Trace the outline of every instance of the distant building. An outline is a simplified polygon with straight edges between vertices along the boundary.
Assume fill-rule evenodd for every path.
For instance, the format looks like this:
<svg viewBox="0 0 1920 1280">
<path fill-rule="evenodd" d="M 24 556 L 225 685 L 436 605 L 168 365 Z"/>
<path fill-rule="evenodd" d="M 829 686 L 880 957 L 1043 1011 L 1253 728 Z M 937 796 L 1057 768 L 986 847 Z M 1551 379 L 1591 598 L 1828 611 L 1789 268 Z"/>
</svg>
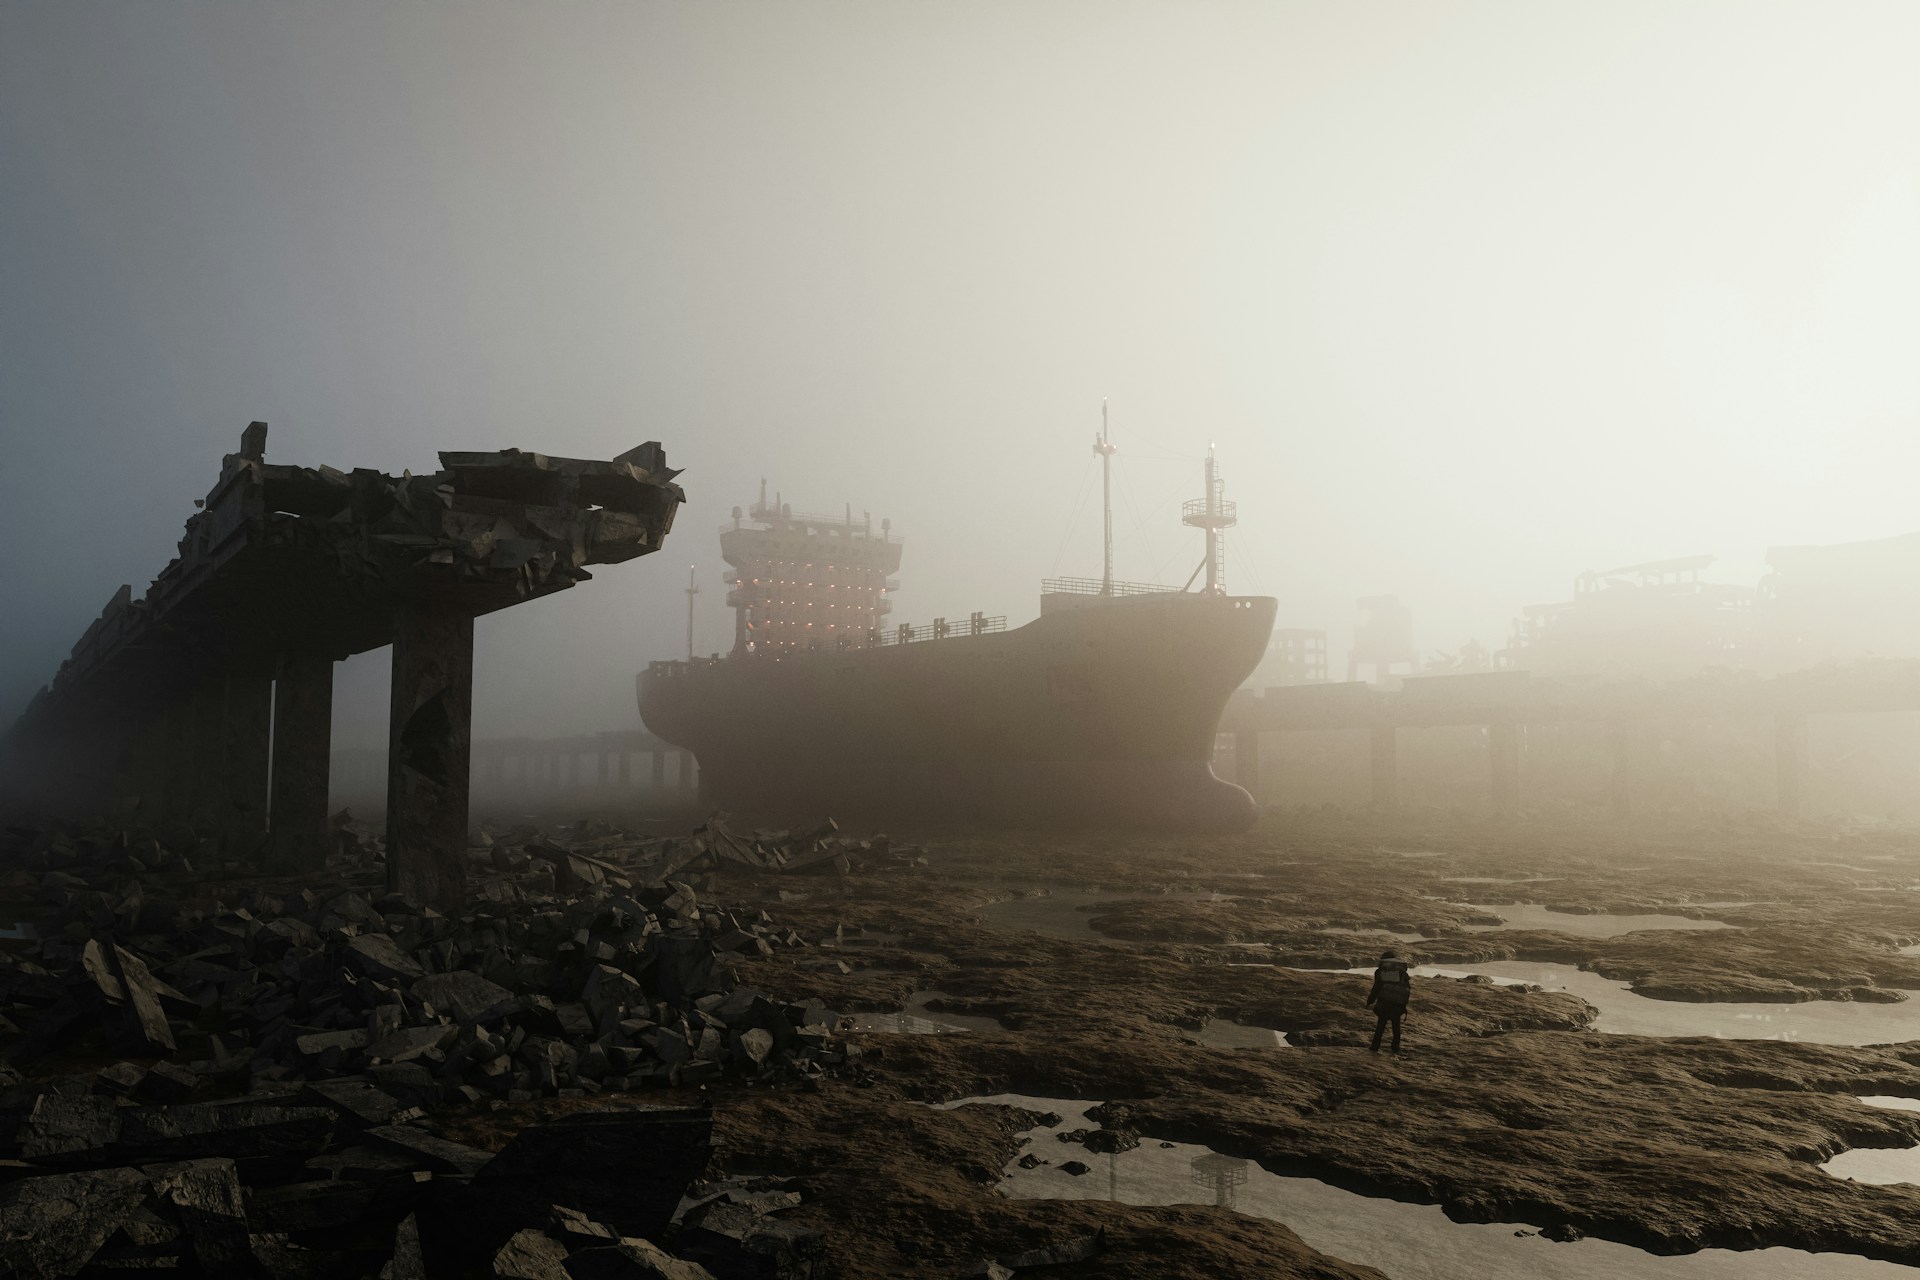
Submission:
<svg viewBox="0 0 1920 1280">
<path fill-rule="evenodd" d="M 1286 628 L 1273 631 L 1265 656 L 1242 687 L 1254 689 L 1327 683 L 1328 679 L 1328 656 L 1327 633 L 1323 630 Z"/>
<path fill-rule="evenodd" d="M 1420 666 L 1418 653 L 1413 644 L 1411 611 L 1394 594 L 1359 598 L 1357 606 L 1363 615 L 1355 630 L 1355 641 L 1348 657 L 1347 680 L 1356 681 L 1362 668 L 1370 668 L 1374 682 L 1383 681 L 1397 674 L 1416 674 Z M 1403 672 L 1395 670 L 1402 665 L 1407 669 Z"/>
<path fill-rule="evenodd" d="M 1716 557 L 1699 555 L 1579 574 L 1571 601 L 1527 606 L 1516 622 L 1502 665 L 1546 675 L 1603 675 L 1616 678 L 1674 678 L 1714 666 L 1740 665 L 1748 655 L 1755 591 L 1751 588 L 1704 582 L 1699 575 Z"/>
</svg>

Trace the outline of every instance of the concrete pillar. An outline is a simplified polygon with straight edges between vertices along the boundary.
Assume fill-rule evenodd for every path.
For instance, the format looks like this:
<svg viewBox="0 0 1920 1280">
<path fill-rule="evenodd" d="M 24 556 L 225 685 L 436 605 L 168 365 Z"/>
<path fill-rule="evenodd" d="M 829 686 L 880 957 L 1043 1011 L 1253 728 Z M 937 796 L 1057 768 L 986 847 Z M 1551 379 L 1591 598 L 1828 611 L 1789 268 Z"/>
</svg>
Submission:
<svg viewBox="0 0 1920 1280">
<path fill-rule="evenodd" d="M 460 908 L 463 899 L 470 774 L 473 621 L 469 615 L 413 607 L 396 613 L 392 675 L 387 799 L 387 887 L 444 912 Z"/>
<path fill-rule="evenodd" d="M 1510 720 L 1489 725 L 1489 744 L 1492 802 L 1495 814 L 1510 815 L 1519 808 L 1519 780 L 1520 765 L 1519 726 Z"/>
<path fill-rule="evenodd" d="M 220 827 L 226 806 L 225 779 L 221 768 L 223 723 L 225 712 L 224 680 L 214 678 L 199 682 L 193 687 L 183 713 L 183 737 L 180 761 L 182 766 L 178 789 L 183 801 L 183 816 L 197 827 Z"/>
<path fill-rule="evenodd" d="M 610 753 L 604 750 L 595 751 L 596 777 L 596 784 L 599 788 L 604 789 L 609 786 L 611 779 L 611 768 Z"/>
<path fill-rule="evenodd" d="M 275 686 L 273 740 L 270 861 L 275 870 L 290 873 L 323 871 L 329 846 L 328 807 L 331 760 L 331 719 L 334 663 L 327 656 L 289 656 L 282 661 Z"/>
<path fill-rule="evenodd" d="M 654 791 L 664 791 L 666 786 L 665 775 L 666 753 L 664 749 L 657 749 L 651 753 L 651 786 Z"/>
<path fill-rule="evenodd" d="M 1796 817 L 1801 815 L 1803 807 L 1803 786 L 1808 736 L 1808 722 L 1805 713 L 1779 712 L 1775 721 L 1775 743 L 1777 798 L 1777 809 L 1784 814 Z"/>
<path fill-rule="evenodd" d="M 695 763 L 693 753 L 683 750 L 678 753 L 679 772 L 678 781 L 681 790 L 691 792 L 696 788 L 695 773 Z"/>
<path fill-rule="evenodd" d="M 269 776 L 273 681 L 267 676 L 229 676 L 224 680 L 223 717 L 218 766 L 223 774 L 226 803 L 222 819 L 223 835 L 231 851 L 253 853 L 260 850 L 268 826 Z"/>
<path fill-rule="evenodd" d="M 1390 724 L 1373 724 L 1371 731 L 1371 802 L 1374 809 L 1387 810 L 1397 805 L 1397 728 Z"/>
<path fill-rule="evenodd" d="M 1251 795 L 1258 804 L 1262 797 L 1258 731 L 1247 730 L 1234 733 L 1236 782 Z"/>
<path fill-rule="evenodd" d="M 611 767 L 612 771 L 611 783 L 614 787 L 623 789 L 628 785 L 629 766 L 630 762 L 628 750 L 622 749 L 612 753 Z"/>
<path fill-rule="evenodd" d="M 1611 723 L 1609 730 L 1612 761 L 1610 808 L 1614 816 L 1622 818 L 1630 816 L 1632 808 L 1631 795 L 1632 746 L 1634 733 L 1633 726 L 1624 720 Z"/>
</svg>

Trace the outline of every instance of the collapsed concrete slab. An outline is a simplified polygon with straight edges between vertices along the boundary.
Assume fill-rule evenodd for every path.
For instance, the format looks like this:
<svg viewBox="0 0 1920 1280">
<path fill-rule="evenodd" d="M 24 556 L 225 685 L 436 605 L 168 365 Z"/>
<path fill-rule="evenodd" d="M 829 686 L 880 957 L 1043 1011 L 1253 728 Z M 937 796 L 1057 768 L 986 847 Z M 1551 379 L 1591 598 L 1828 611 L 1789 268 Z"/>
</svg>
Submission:
<svg viewBox="0 0 1920 1280">
<path fill-rule="evenodd" d="M 0 744 L 0 802 L 15 812 L 54 818 L 132 810 L 144 821 L 215 824 L 237 848 L 263 849 L 280 870 L 319 869 L 329 846 L 326 806 L 333 662 L 372 648 L 394 646 L 388 796 L 388 887 L 427 904 L 456 906 L 462 895 L 469 773 L 473 618 L 589 580 L 588 565 L 621 562 L 659 549 L 684 497 L 658 443 L 649 442 L 607 461 L 568 459 L 517 450 L 440 453 L 441 471 L 423 476 L 267 464 L 266 423 L 250 424 L 166 567 L 140 600 L 124 585 Z"/>
</svg>

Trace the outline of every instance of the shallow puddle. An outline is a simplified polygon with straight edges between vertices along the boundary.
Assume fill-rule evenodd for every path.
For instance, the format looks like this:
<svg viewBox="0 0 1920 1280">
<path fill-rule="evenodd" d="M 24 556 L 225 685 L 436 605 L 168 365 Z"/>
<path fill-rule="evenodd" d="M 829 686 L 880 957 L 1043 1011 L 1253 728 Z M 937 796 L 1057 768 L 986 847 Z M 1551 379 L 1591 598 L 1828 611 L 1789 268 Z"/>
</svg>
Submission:
<svg viewBox="0 0 1920 1280">
<path fill-rule="evenodd" d="M 1479 973 L 1503 985 L 1531 984 L 1576 995 L 1601 1011 L 1593 1027 L 1607 1033 L 1670 1037 L 1691 1036 L 1743 1039 L 1781 1039 L 1847 1045 L 1895 1043 L 1920 1039 L 1920 999 L 1891 1004 L 1842 1001 L 1817 1001 L 1787 1004 L 1758 1004 L 1656 1000 L 1632 993 L 1625 984 L 1563 963 L 1498 961 L 1465 968 L 1419 965 L 1412 970 L 1416 976 L 1460 978 Z M 1418 988 L 1409 1027 L 1417 1026 Z M 1349 973 L 1371 975 L 1369 967 L 1342 970 Z"/>
<path fill-rule="evenodd" d="M 1595 938 L 1614 937 L 1641 930 L 1712 930 L 1732 927 L 1724 922 L 1669 914 L 1587 914 L 1556 911 L 1539 904 L 1451 904 L 1463 906 L 1476 912 L 1500 916 L 1501 925 L 1461 925 L 1462 931 L 1529 930 L 1550 930 L 1573 936 Z"/>
<path fill-rule="evenodd" d="M 1085 1113 L 1097 1103 L 999 1094 L 945 1105 L 998 1104 L 1060 1115 L 1061 1124 L 1028 1130 L 1028 1150 L 1047 1162 L 1029 1171 L 1010 1161 L 999 1184 L 1003 1194 L 1016 1199 L 1098 1199 L 1138 1205 L 1211 1204 L 1285 1224 L 1312 1248 L 1351 1263 L 1373 1267 L 1398 1280 L 1766 1280 L 1915 1280 L 1920 1270 L 1846 1255 L 1776 1248 L 1752 1251 L 1706 1250 L 1689 1255 L 1657 1256 L 1622 1244 L 1591 1239 L 1555 1244 L 1522 1224 L 1455 1223 L 1436 1205 L 1408 1204 L 1342 1190 L 1313 1179 L 1274 1176 L 1251 1161 L 1226 1156 L 1199 1145 L 1145 1139 L 1132 1151 L 1101 1155 L 1056 1139 L 1057 1133 L 1095 1126 Z M 1059 1167 L 1071 1159 L 1091 1167 L 1077 1178 Z"/>
<path fill-rule="evenodd" d="M 1881 1185 L 1902 1184 L 1920 1184 L 1920 1146 L 1904 1148 L 1880 1149 L 1857 1149 L 1844 1152 L 1819 1166 L 1826 1172 L 1840 1178 Z M 1920 1111 L 1920 1099 L 1886 1095 L 1860 1096 L 1860 1102 L 1891 1109 Z"/>
<path fill-rule="evenodd" d="M 1120 902 L 1146 901 L 1226 902 L 1235 900 L 1233 895 L 1204 892 L 1191 892 L 1160 894 L 1135 889 L 1091 892 L 1058 892 L 1012 899 L 983 906 L 977 910 L 988 924 L 998 928 L 1022 929 L 1057 938 L 1080 939 L 1105 937 L 1092 928 L 1091 914 L 1082 908 Z"/>
<path fill-rule="evenodd" d="M 925 1008 L 930 1002 L 948 998 L 948 994 L 937 990 L 915 992 L 905 1009 L 897 1013 L 860 1012 L 846 1015 L 850 1020 L 850 1031 L 881 1034 L 940 1034 L 1004 1030 L 1002 1024 L 995 1018 L 934 1011 Z"/>
<path fill-rule="evenodd" d="M 1249 1026 L 1226 1019 L 1209 1019 L 1198 1031 L 1184 1031 L 1182 1034 L 1204 1046 L 1221 1049 L 1278 1049 L 1291 1047 L 1279 1032 L 1266 1028 Z"/>
</svg>

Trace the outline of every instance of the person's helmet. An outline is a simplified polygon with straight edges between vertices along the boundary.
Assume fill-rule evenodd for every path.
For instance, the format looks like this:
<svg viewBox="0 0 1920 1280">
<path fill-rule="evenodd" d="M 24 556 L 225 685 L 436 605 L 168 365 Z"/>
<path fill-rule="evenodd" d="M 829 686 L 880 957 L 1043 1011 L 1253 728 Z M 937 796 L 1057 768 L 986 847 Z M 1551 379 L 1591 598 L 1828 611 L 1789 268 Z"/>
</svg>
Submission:
<svg viewBox="0 0 1920 1280">
<path fill-rule="evenodd" d="M 1383 952 L 1380 957 L 1381 961 L 1390 960 L 1395 960 L 1399 958 L 1395 950 L 1389 949 Z"/>
</svg>

